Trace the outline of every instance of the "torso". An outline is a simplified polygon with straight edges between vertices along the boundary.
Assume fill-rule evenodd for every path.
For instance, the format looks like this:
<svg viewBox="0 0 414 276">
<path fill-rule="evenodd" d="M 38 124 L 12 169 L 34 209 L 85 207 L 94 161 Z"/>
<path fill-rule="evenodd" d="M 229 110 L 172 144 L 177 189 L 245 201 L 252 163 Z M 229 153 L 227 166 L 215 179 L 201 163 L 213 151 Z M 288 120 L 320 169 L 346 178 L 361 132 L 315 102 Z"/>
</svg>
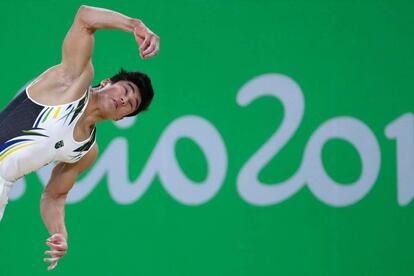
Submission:
<svg viewBox="0 0 414 276">
<path fill-rule="evenodd" d="M 0 114 L 0 176 L 9 181 L 13 181 L 30 172 L 38 169 L 54 160 L 71 163 L 76 162 L 88 152 L 95 142 L 95 127 L 84 123 L 83 115 L 88 103 L 90 86 L 87 78 L 69 82 L 59 74 L 60 67 L 56 66 L 51 68 L 41 75 L 18 95 L 13 100 Z"/>
</svg>

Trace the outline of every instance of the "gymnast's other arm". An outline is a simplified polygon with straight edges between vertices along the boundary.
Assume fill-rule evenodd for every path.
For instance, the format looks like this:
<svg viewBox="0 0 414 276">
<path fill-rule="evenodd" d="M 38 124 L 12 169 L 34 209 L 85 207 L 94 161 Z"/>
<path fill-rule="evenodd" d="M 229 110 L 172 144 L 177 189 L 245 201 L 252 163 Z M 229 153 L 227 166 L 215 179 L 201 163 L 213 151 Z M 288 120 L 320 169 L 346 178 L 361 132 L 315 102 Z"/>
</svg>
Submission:
<svg viewBox="0 0 414 276">
<path fill-rule="evenodd" d="M 62 58 L 61 63 L 53 67 L 50 73 L 51 77 L 47 78 L 40 78 L 31 88 L 31 94 L 38 100 L 50 101 L 51 96 L 50 91 L 62 91 L 62 95 L 57 96 L 65 98 L 68 101 L 79 99 L 90 86 L 94 78 L 94 70 L 92 61 L 92 57 L 94 45 L 94 33 L 100 29 L 115 29 L 133 33 L 136 43 L 138 44 L 141 57 L 145 59 L 155 56 L 159 50 L 159 37 L 148 28 L 144 24 L 141 20 L 124 15 L 117 12 L 105 9 L 86 6 L 81 6 L 78 10 L 71 26 L 65 37 L 62 46 Z"/>
<path fill-rule="evenodd" d="M 68 236 L 65 224 L 65 216 L 64 207 L 68 193 L 73 186 L 78 176 L 92 164 L 96 158 L 98 151 L 97 143 L 91 148 L 91 149 L 82 159 L 77 162 L 72 164 L 66 163 L 58 163 L 53 170 L 52 174 L 47 186 L 42 194 L 40 207 L 41 211 L 41 215 L 44 223 L 51 236 L 46 242 L 51 249 L 45 252 L 46 255 L 50 255 L 50 257 L 43 260 L 50 263 L 48 270 L 54 269 L 56 266 L 60 258 L 67 254 L 67 240 Z"/>
<path fill-rule="evenodd" d="M 133 33 L 136 41 L 139 46 L 140 54 L 141 58 L 149 58 L 155 56 L 159 50 L 159 37 L 148 28 L 144 24 L 141 20 L 129 17 L 120 13 L 106 9 L 87 6 L 82 5 L 79 9 L 76 15 L 73 23 L 64 40 L 62 50 L 62 60 L 60 65 L 67 78 L 74 80 L 78 79 L 83 80 L 90 80 L 93 75 L 92 56 L 94 45 L 94 33 L 100 29 L 115 29 Z"/>
</svg>

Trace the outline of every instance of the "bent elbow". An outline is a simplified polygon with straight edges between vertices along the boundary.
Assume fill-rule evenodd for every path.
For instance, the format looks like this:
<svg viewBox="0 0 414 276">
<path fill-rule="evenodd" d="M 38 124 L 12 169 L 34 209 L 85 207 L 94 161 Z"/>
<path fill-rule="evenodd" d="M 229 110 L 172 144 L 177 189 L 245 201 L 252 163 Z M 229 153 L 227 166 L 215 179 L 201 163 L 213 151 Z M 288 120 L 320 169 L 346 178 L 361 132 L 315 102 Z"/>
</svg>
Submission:
<svg viewBox="0 0 414 276">
<path fill-rule="evenodd" d="M 91 8 L 92 7 L 85 5 L 81 5 L 78 10 L 77 12 L 77 16 L 84 16 L 86 12 L 87 13 Z"/>
<path fill-rule="evenodd" d="M 78 10 L 75 17 L 75 21 L 79 23 L 86 29 L 90 32 L 94 32 L 95 30 L 90 22 L 91 14 L 92 7 L 85 5 L 81 5 Z"/>
</svg>

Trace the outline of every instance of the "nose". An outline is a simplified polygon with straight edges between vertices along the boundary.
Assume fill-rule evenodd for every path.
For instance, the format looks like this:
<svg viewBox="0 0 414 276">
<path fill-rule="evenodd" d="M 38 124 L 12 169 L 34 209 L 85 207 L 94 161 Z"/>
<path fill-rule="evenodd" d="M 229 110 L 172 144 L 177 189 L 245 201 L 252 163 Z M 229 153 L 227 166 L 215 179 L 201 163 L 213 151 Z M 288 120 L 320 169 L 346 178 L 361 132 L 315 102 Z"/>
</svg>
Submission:
<svg viewBox="0 0 414 276">
<path fill-rule="evenodd" d="M 120 98 L 122 106 L 123 105 L 127 104 L 126 103 L 126 98 L 122 96 Z"/>
</svg>

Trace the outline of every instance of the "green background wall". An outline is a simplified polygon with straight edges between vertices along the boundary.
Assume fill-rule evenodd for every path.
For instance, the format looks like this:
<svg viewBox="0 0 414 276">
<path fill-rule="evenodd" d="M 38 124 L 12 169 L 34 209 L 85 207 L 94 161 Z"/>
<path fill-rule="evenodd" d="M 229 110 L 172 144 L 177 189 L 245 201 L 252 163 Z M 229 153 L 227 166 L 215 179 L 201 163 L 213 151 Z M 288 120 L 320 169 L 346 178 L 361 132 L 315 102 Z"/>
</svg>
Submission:
<svg viewBox="0 0 414 276">
<path fill-rule="evenodd" d="M 0 102 L 3 108 L 24 85 L 49 67 L 60 62 L 60 46 L 78 7 L 84 4 L 112 9 L 142 20 L 161 37 L 161 49 L 156 59 L 140 60 L 132 35 L 117 31 L 101 31 L 97 32 L 94 55 L 95 83 L 116 73 L 122 65 L 127 70 L 142 70 L 152 76 L 156 97 L 149 112 L 139 116 L 133 126 L 121 129 L 109 121 L 97 126 L 101 157 L 114 139 L 121 138 L 128 142 L 127 160 L 113 160 L 114 164 L 128 161 L 125 169 L 131 182 L 140 176 L 165 130 L 177 119 L 191 115 L 209 122 L 224 142 L 226 161 L 224 178 L 215 194 L 200 204 L 187 204 L 170 195 L 160 177 L 155 177 L 142 195 L 128 203 L 120 204 L 108 190 L 108 177 L 102 177 L 96 187 L 82 199 L 67 206 L 67 224 L 69 235 L 69 252 L 54 272 L 47 272 L 43 260 L 48 234 L 40 219 L 39 202 L 42 186 L 38 175 L 34 173 L 25 177 L 25 191 L 10 203 L 0 226 L 0 275 L 199 275 L 413 275 L 414 222 L 411 196 L 404 205 L 398 202 L 397 168 L 408 171 L 408 187 L 414 186 L 409 171 L 413 171 L 414 113 L 413 81 L 414 67 L 414 4 L 410 1 L 256 1 L 239 0 L 219 1 L 197 0 L 179 1 L 4 1 L 0 3 L 2 29 L 0 48 L 2 96 Z M 296 132 L 257 176 L 268 187 L 297 175 L 303 161 L 304 152 L 314 132 L 330 119 L 344 116 L 355 118 L 374 134 L 379 147 L 380 162 L 378 175 L 367 193 L 355 202 L 338 206 L 322 201 L 306 184 L 284 200 L 263 205 L 250 203 L 238 191 L 238 176 L 246 163 L 283 124 L 285 112 L 280 100 L 266 95 L 242 108 L 235 98 L 244 84 L 264 74 L 286 75 L 299 86 L 304 98 L 304 113 Z M 357 149 L 344 139 L 329 139 L 321 153 L 324 168 L 331 178 L 345 186 L 352 186 L 365 169 Z M 181 137 L 175 145 L 176 158 L 187 177 L 201 183 L 210 172 L 201 148 L 191 139 Z M 406 140 L 401 163 L 397 163 L 396 141 L 385 136 L 385 128 L 405 113 L 407 120 L 403 125 L 402 140 Z"/>
</svg>

